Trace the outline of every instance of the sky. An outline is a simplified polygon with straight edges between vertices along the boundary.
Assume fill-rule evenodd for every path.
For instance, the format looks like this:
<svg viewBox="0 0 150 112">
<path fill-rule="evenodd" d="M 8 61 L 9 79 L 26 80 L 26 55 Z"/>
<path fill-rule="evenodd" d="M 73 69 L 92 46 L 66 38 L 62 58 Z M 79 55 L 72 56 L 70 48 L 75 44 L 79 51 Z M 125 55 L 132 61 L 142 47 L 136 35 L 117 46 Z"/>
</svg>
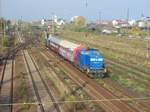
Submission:
<svg viewBox="0 0 150 112">
<path fill-rule="evenodd" d="M 27 20 L 38 20 L 44 18 L 51 18 L 53 14 L 57 15 L 59 17 L 64 18 L 68 20 L 73 16 L 76 16 L 81 15 L 85 17 L 89 20 L 94 20 L 98 19 L 100 13 L 98 12 L 101 12 L 101 18 L 104 19 L 110 20 L 118 18 L 119 19 L 126 19 L 127 17 L 127 11 L 129 8 L 129 19 L 137 19 L 143 14 L 146 16 L 150 16 L 150 0 L 1 0 L 1 6 L 0 8 L 2 17 L 4 17 L 8 19 L 20 19 L 22 16 L 22 19 Z M 87 1 L 87 5 L 86 6 L 86 1 Z"/>
</svg>

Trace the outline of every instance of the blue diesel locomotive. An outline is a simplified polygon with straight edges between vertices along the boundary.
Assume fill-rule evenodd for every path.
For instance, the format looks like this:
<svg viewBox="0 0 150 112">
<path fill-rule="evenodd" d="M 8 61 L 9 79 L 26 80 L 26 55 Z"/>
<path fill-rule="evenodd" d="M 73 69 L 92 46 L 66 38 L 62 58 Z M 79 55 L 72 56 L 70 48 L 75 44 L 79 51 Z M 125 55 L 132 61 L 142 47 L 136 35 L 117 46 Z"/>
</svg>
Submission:
<svg viewBox="0 0 150 112">
<path fill-rule="evenodd" d="M 104 59 L 102 55 L 99 51 L 98 49 L 84 47 L 81 45 L 75 44 L 71 42 L 61 39 L 58 37 L 52 36 L 48 36 L 50 37 L 46 38 L 46 43 L 48 47 L 49 47 L 60 55 L 64 58 L 72 63 L 81 70 L 87 73 L 89 77 L 90 76 L 93 77 L 98 76 L 105 77 L 107 75 L 107 71 L 105 65 Z"/>
</svg>

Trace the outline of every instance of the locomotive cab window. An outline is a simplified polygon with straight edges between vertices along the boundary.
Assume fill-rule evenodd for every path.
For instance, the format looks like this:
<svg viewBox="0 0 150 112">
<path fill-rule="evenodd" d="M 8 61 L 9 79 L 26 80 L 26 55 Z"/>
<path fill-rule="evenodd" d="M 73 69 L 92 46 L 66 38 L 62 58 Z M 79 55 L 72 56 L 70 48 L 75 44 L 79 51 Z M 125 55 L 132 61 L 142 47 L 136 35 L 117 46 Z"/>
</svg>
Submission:
<svg viewBox="0 0 150 112">
<path fill-rule="evenodd" d="M 94 53 L 92 54 L 96 55 L 100 55 L 99 51 L 97 50 L 96 50 L 92 52 Z"/>
</svg>

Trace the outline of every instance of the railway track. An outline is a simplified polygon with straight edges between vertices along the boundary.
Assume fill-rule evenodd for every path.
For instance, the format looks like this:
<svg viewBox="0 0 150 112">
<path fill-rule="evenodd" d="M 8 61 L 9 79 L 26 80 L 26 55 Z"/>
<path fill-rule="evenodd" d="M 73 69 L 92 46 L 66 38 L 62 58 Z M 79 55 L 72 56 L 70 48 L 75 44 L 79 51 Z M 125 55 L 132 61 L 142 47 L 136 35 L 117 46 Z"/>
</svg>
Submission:
<svg viewBox="0 0 150 112">
<path fill-rule="evenodd" d="M 122 71 L 120 69 L 126 70 L 130 72 L 129 73 L 135 74 L 131 76 L 128 77 L 135 79 L 134 80 L 140 81 L 138 82 L 144 83 L 148 88 L 150 86 L 149 82 L 150 78 L 148 74 L 150 74 L 150 73 L 142 71 L 136 70 L 138 69 L 134 69 L 131 67 L 130 69 L 130 66 L 124 65 L 119 63 L 113 62 L 115 61 L 108 60 L 110 64 L 115 66 L 117 67 L 112 69 L 119 69 L 117 70 Z M 112 66 L 107 65 L 110 67 Z"/>
<path fill-rule="evenodd" d="M 77 87 L 77 85 L 72 81 L 71 80 L 71 79 L 65 75 L 65 79 L 67 77 L 67 83 L 69 78 L 70 81 L 69 82 L 71 81 L 72 83 L 66 84 L 65 81 L 63 74 L 61 76 L 60 73 L 61 69 L 58 68 L 60 67 L 54 66 L 52 63 L 54 62 L 55 64 L 55 62 L 52 58 L 51 61 L 46 57 L 44 57 L 46 56 L 42 54 L 45 52 L 40 52 L 42 57 L 47 63 L 44 64 L 48 64 L 47 67 L 48 65 L 48 69 L 50 72 L 48 73 L 52 75 L 50 76 L 54 75 L 53 78 L 56 78 L 57 82 L 59 79 L 60 85 L 64 85 L 59 88 L 60 89 L 61 87 L 65 88 L 65 96 L 61 97 L 59 101 L 62 102 L 64 101 L 64 103 L 61 103 L 61 105 L 66 107 L 67 109 L 68 107 L 65 102 L 65 99 L 71 95 L 75 95 L 73 96 L 77 97 L 78 100 L 82 100 L 79 98 L 79 93 L 77 96 L 77 93 L 81 90 L 83 89 L 79 87 Z M 85 107 L 79 111 L 82 112 L 92 112 L 92 109 L 88 106 L 81 102 L 77 104 L 80 104 L 78 105 L 82 104 L 84 105 L 81 105 Z M 102 109 L 97 107 L 97 111 L 98 109 L 100 112 L 104 112 L 103 111 Z M 75 87 L 76 85 L 76 89 L 75 90 L 71 87 Z M 65 110 L 65 112 L 67 111 L 69 110 Z M 34 52 L 33 50 L 32 54 Z M 37 59 L 39 58 L 38 56 Z"/>
<path fill-rule="evenodd" d="M 115 90 L 119 92 L 124 96 L 132 99 L 133 97 L 133 99 L 136 98 L 142 98 L 140 99 L 142 100 L 136 101 L 134 101 L 134 104 L 136 104 L 138 109 L 141 110 L 143 111 L 140 112 L 144 111 L 144 110 L 148 110 L 150 109 L 149 104 L 150 106 L 150 100 L 149 98 L 145 99 L 146 97 L 150 97 L 145 93 L 146 94 L 141 93 L 143 94 L 139 93 L 137 93 L 131 90 L 130 90 L 126 87 L 120 85 L 120 83 L 118 86 L 118 83 L 116 83 L 110 79 L 107 79 L 103 80 L 106 85 L 108 85 Z M 116 68 L 114 69 L 113 67 L 113 70 L 115 73 L 122 74 L 122 71 L 120 69 Z M 148 86 L 146 87 L 150 87 L 148 85 L 148 83 L 142 82 L 140 83 Z M 131 79 L 136 81 L 137 80 L 133 77 L 131 77 Z M 144 97 L 145 97 L 143 100 L 142 99 Z M 147 112 L 149 111 L 146 111 Z"/>
<path fill-rule="evenodd" d="M 37 99 L 38 105 L 39 103 L 40 111 L 43 112 L 53 112 L 51 111 L 57 112 L 61 112 L 61 108 L 58 106 L 60 105 L 54 102 L 58 102 L 55 99 L 55 97 L 50 88 L 45 81 L 42 76 L 42 74 L 41 74 L 39 69 L 33 58 L 28 52 L 29 51 L 23 51 L 23 55 L 26 62 L 26 63 L 29 73 L 30 76 L 32 81 L 33 87 L 34 88 Z M 52 103 L 53 102 L 55 103 Z"/>
<path fill-rule="evenodd" d="M 112 64 L 114 64 L 126 70 L 132 71 L 132 74 L 134 74 L 134 76 L 138 76 L 144 79 L 148 79 L 148 83 L 150 78 L 149 76 L 150 72 L 149 68 L 143 67 L 145 66 L 140 67 L 140 70 L 139 67 L 135 66 L 136 65 L 132 63 L 131 65 L 131 63 L 127 64 L 125 64 L 120 62 L 119 63 L 117 59 L 106 59 Z M 108 49 L 106 50 L 111 50 L 115 52 L 119 52 L 121 54 L 125 54 L 123 53 L 125 52 L 116 50 L 109 48 L 105 47 L 107 46 L 95 45 L 95 43 L 91 41 L 86 40 L 88 41 L 85 42 L 84 40 L 80 40 L 79 42 L 79 40 L 74 38 L 75 39 L 71 39 L 71 41 L 76 41 L 74 42 L 81 43 L 82 42 L 87 44 L 88 45 L 94 46 L 98 48 L 100 47 L 101 48 Z M 140 59 L 146 60 L 144 59 L 146 58 L 140 57 L 139 57 L 136 55 L 133 56 L 138 57 Z M 146 84 L 149 85 L 149 83 Z M 132 55 L 130 55 L 132 56 L 134 55 Z"/>
<path fill-rule="evenodd" d="M 139 86 L 145 88 L 145 91 L 147 89 L 148 91 L 147 87 L 148 89 L 150 86 L 149 82 L 145 82 L 143 79 L 138 77 L 139 76 L 131 75 L 133 74 L 127 71 L 123 71 L 125 70 L 122 68 L 117 67 L 113 66 L 115 67 L 109 66 L 108 67 L 112 74 L 115 73 L 115 74 L 119 74 L 118 77 L 122 76 L 120 77 L 124 78 L 128 80 L 132 80 L 134 83 L 139 84 Z M 150 93 L 145 93 L 144 96 L 148 96 L 149 94 Z M 137 85 L 136 87 L 138 87 Z M 130 88 L 132 88 L 131 86 Z"/>
<path fill-rule="evenodd" d="M 150 71 L 148 67 L 144 67 L 144 65 L 140 66 L 139 65 L 135 65 L 135 63 L 127 63 L 127 65 L 124 61 L 116 59 L 109 59 L 111 58 L 107 59 L 109 58 L 105 59 L 109 62 L 110 62 L 110 63 L 109 67 L 107 68 L 111 67 L 109 68 L 112 68 L 112 71 L 117 71 L 119 77 L 121 75 L 125 78 L 126 78 L 130 79 L 139 84 L 141 84 L 142 88 L 143 86 L 148 88 L 146 89 L 149 90 L 150 84 L 149 85 L 150 75 L 149 77 Z M 95 45 L 93 42 L 87 41 L 88 42 L 82 41 L 84 43 L 85 43 L 89 44 L 98 48 L 100 47 L 99 45 Z M 72 38 L 71 41 L 74 41 L 78 43 L 81 43 L 81 40 L 79 41 L 78 39 Z M 104 46 L 101 47 L 109 50 L 110 49 Z M 148 92 L 149 93 L 148 91 L 146 94 L 147 95 L 148 93 L 148 97 L 149 96 Z M 112 50 L 116 52 L 118 51 L 114 50 Z M 69 37 L 68 39 L 70 39 Z"/>
<path fill-rule="evenodd" d="M 147 74 L 150 74 L 150 69 L 145 67 L 144 69 L 142 66 L 140 70 L 137 66 L 133 65 L 135 64 L 129 63 L 127 64 L 120 61 L 116 60 L 113 59 L 113 61 L 109 59 L 106 60 L 108 61 L 112 64 L 118 64 L 119 67 L 119 65 L 125 68 L 130 69 L 132 68 L 134 71 L 134 72 L 139 74 L 140 76 L 141 74 L 141 78 L 143 76 L 145 78 L 149 78 L 149 75 Z"/>
<path fill-rule="evenodd" d="M 122 50 L 116 49 L 117 48 L 106 47 L 106 45 L 104 45 L 98 44 L 100 45 L 96 44 L 98 45 L 94 44 L 97 43 L 97 39 L 96 41 L 92 40 L 94 41 L 88 40 L 84 41 L 86 40 L 82 40 L 78 41 L 80 40 L 73 38 L 75 39 L 70 39 L 77 42 L 82 42 L 88 44 L 89 44 L 98 48 L 100 48 L 104 49 L 108 51 L 110 50 L 111 51 L 116 52 L 120 54 L 125 54 L 132 57 L 135 57 L 140 60 L 143 59 L 141 60 L 145 60 L 145 57 L 135 54 L 133 54 L 130 52 L 126 52 Z M 146 60 L 149 61 L 150 59 L 150 58 L 148 59 Z M 103 42 L 102 40 L 101 42 Z M 99 42 L 100 42 L 100 41 L 99 40 Z M 135 46 L 135 48 L 136 48 L 136 47 Z M 143 48 L 143 50 L 144 50 L 144 49 Z"/>
<path fill-rule="evenodd" d="M 105 111 L 110 112 L 138 112 L 138 110 L 135 110 L 137 109 L 131 107 L 124 102 L 119 100 L 115 100 L 109 101 L 109 100 L 114 99 L 119 99 L 111 93 L 111 92 L 100 86 L 92 80 L 90 79 L 78 70 L 76 69 L 66 61 L 62 61 L 57 64 L 57 65 L 63 67 L 64 71 L 65 71 L 69 72 L 67 73 L 69 77 L 81 87 L 95 100 L 108 100 L 108 101 L 97 102 Z M 50 51 L 49 53 L 48 51 L 48 56 L 46 57 L 53 58 L 51 57 L 56 58 L 56 56 L 59 61 L 60 57 L 59 57 L 55 54 L 53 53 L 55 52 Z"/>
<path fill-rule="evenodd" d="M 110 66 L 108 67 L 111 72 L 111 74 L 115 75 L 114 76 L 115 78 L 115 76 L 119 78 L 121 77 L 123 79 L 128 81 L 129 79 L 130 83 L 132 81 L 133 86 L 129 83 L 131 85 L 127 86 L 129 85 L 126 86 L 126 84 L 128 83 L 123 82 L 123 86 L 124 84 L 125 83 L 125 86 L 129 88 L 130 88 L 130 91 L 135 92 L 137 91 L 137 95 L 138 94 L 142 94 L 142 96 L 149 97 L 149 95 L 150 95 L 148 91 L 150 90 L 149 85 L 150 87 L 150 84 L 147 82 L 143 81 L 143 80 L 136 77 L 134 73 L 134 75 L 127 71 L 126 72 L 121 69 L 123 68 L 111 67 Z M 144 90 L 145 91 L 138 92 L 140 90 L 137 88 L 143 88 Z M 122 83 L 120 80 L 118 83 Z M 134 89 L 131 90 L 132 87 Z M 138 85 L 140 86 L 137 86 Z M 146 91 L 148 92 L 145 92 Z"/>
<path fill-rule="evenodd" d="M 4 63 L 4 66 L 1 79 L 0 86 L 0 110 L 7 112 L 13 112 L 13 82 L 14 72 L 14 68 L 15 60 L 11 59 L 13 60 L 10 60 L 6 59 Z"/>
<path fill-rule="evenodd" d="M 103 79 L 104 83 L 108 85 L 112 88 L 113 88 L 113 91 L 117 91 L 118 92 L 122 94 L 120 95 L 124 95 L 120 97 L 125 97 L 133 99 L 135 98 L 139 98 L 139 96 L 135 93 L 134 93 L 130 91 L 126 89 L 128 88 L 123 87 L 120 85 L 119 85 L 113 81 L 109 78 L 105 79 Z M 135 104 L 137 105 L 133 106 L 142 112 L 144 111 L 148 112 L 149 108 L 150 109 L 149 105 L 150 101 L 148 104 L 148 102 L 150 99 L 143 99 L 144 100 L 139 101 L 138 102 L 137 100 Z M 142 101 L 145 100 L 147 102 Z M 133 101 L 135 102 L 135 100 Z M 142 99 L 142 96 L 141 98 Z"/>
</svg>

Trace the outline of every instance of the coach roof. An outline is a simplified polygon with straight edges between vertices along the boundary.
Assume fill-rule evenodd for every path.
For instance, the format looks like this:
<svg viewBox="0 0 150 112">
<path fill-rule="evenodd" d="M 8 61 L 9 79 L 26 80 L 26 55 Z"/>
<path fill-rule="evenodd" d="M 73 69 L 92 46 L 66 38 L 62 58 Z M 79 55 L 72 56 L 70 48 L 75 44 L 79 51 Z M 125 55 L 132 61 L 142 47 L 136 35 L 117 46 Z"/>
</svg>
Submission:
<svg viewBox="0 0 150 112">
<path fill-rule="evenodd" d="M 68 49 L 73 50 L 78 47 L 81 45 L 79 45 L 68 41 L 58 38 L 60 37 L 49 36 L 48 40 L 52 41 L 52 42 L 57 44 L 63 47 Z"/>
</svg>

